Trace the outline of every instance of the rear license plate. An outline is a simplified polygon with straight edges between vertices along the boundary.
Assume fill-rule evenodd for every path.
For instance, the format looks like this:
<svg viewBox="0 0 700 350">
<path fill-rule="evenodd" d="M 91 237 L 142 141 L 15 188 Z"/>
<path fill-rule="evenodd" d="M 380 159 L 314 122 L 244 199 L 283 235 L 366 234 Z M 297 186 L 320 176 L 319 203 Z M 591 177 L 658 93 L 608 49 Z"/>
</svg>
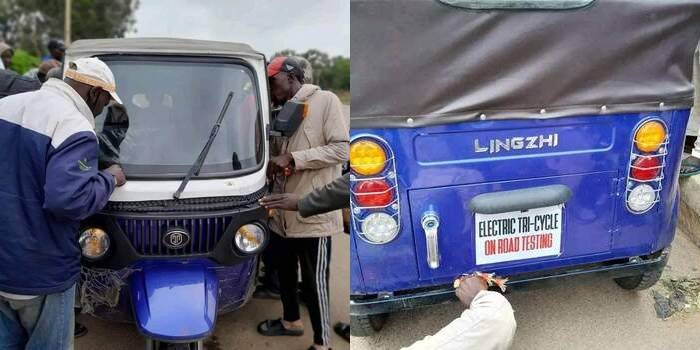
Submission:
<svg viewBox="0 0 700 350">
<path fill-rule="evenodd" d="M 492 214 L 475 214 L 475 237 L 476 265 L 479 265 L 548 256 L 555 256 L 560 254 L 561 246 L 562 205 L 539 208 L 522 211 Z"/>
</svg>

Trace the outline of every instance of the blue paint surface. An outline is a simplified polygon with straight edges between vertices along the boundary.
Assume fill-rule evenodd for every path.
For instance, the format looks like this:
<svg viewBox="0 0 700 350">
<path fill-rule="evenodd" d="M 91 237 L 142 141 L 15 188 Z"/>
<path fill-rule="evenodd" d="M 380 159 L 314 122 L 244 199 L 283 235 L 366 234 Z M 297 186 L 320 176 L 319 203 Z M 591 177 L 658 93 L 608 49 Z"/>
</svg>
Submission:
<svg viewBox="0 0 700 350">
<path fill-rule="evenodd" d="M 384 138 L 394 152 L 401 208 L 401 231 L 394 241 L 381 245 L 368 244 L 353 233 L 351 237 L 351 294 L 358 295 L 398 291 L 450 283 L 458 274 L 479 270 L 510 275 L 648 254 L 666 247 L 673 241 L 678 209 L 678 174 L 689 110 L 670 110 L 666 111 L 597 116 L 583 116 L 547 119 L 476 121 L 416 128 L 352 129 L 353 137 L 369 134 Z M 469 201 L 478 194 L 542 186 L 564 183 L 573 193 L 563 210 L 561 255 L 476 266 L 474 254 L 474 214 L 468 207 Z M 650 118 L 661 120 L 667 125 L 669 135 L 668 153 L 661 183 L 660 202 L 645 214 L 633 214 L 626 209 L 625 194 L 634 130 L 639 123 Z M 432 270 L 427 266 L 425 236 L 420 223 L 421 215 L 431 207 L 440 215 L 439 237 L 441 266 Z M 557 133 L 557 145 L 552 147 L 546 142 L 538 148 L 513 147 L 492 152 L 489 140 L 499 140 L 503 143 L 518 137 L 526 138 L 545 138 Z"/>
<path fill-rule="evenodd" d="M 119 304 L 114 308 L 96 307 L 95 316 L 107 320 L 117 322 L 136 322 L 139 331 L 152 338 L 172 341 L 201 339 L 209 333 L 214 325 L 216 316 L 237 310 L 248 301 L 248 291 L 254 281 L 257 260 L 252 258 L 234 266 L 216 266 L 211 260 L 199 258 L 195 259 L 163 259 L 143 260 L 131 268 L 142 270 L 136 272 L 128 279 L 129 285 L 121 289 Z"/>
</svg>

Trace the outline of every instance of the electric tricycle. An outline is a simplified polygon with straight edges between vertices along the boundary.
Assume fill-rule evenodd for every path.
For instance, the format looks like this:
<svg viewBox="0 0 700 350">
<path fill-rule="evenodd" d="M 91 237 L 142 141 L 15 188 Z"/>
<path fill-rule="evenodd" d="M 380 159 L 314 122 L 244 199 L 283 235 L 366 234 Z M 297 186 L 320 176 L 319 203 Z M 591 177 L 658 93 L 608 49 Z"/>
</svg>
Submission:
<svg viewBox="0 0 700 350">
<path fill-rule="evenodd" d="M 352 94 L 351 187 L 352 238 L 351 251 L 351 330 L 354 335 L 368 335 L 380 330 L 388 313 L 447 302 L 454 298 L 453 279 L 466 272 L 485 271 L 511 277 L 511 285 L 544 279 L 597 272 L 606 272 L 625 290 L 642 290 L 657 282 L 666 263 L 674 235 L 679 205 L 678 171 L 684 143 L 684 134 L 693 102 L 693 56 L 700 37 L 700 2 L 689 0 L 650 1 L 632 0 L 506 1 L 435 0 L 431 1 L 351 1 Z"/>
<path fill-rule="evenodd" d="M 134 323 L 147 340 L 146 349 L 202 349 L 203 340 L 212 333 L 218 315 L 237 310 L 250 299 L 255 282 L 258 255 L 268 243 L 267 212 L 256 202 L 266 191 L 267 133 L 270 112 L 264 56 L 245 44 L 162 38 L 78 40 L 67 49 L 66 62 L 82 57 L 100 57 L 114 73 L 118 91 L 125 104 L 110 106 L 96 121 L 101 153 L 100 163 L 120 163 L 129 181 L 114 192 L 104 210 L 83 222 L 79 238 L 83 256 L 82 278 L 79 285 L 80 303 L 85 311 L 107 320 Z"/>
</svg>

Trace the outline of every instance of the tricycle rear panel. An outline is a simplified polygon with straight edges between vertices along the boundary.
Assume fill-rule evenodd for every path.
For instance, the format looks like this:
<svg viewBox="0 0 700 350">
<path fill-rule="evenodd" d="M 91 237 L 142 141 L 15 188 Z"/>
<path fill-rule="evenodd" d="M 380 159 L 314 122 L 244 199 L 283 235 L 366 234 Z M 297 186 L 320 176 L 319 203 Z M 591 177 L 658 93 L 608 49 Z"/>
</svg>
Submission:
<svg viewBox="0 0 700 350">
<path fill-rule="evenodd" d="M 364 294 L 399 291 L 448 283 L 459 274 L 475 270 L 486 270 L 508 275 L 648 254 L 666 247 L 673 238 L 677 208 L 677 175 L 683 144 L 683 136 L 689 113 L 688 109 L 600 116 L 584 116 L 539 120 L 509 120 L 469 122 L 413 128 L 353 129 L 354 137 L 366 134 L 376 135 L 387 141 L 394 153 L 398 177 L 401 212 L 401 230 L 395 241 L 382 245 L 372 245 L 352 235 L 357 254 L 352 254 L 352 274 L 363 277 L 363 281 L 353 278 L 351 284 L 352 294 Z M 543 186 L 554 184 L 565 184 L 573 193 L 563 209 L 561 255 L 476 266 L 475 262 L 474 241 L 474 214 L 469 207 L 470 200 L 478 194 Z M 663 171 L 661 201 L 645 214 L 632 214 L 627 210 L 624 199 L 634 131 L 639 122 L 652 118 L 660 120 L 667 126 L 669 134 L 668 154 Z M 420 223 L 423 213 L 429 210 L 437 212 L 441 219 L 438 238 L 441 262 L 436 270 L 427 265 L 425 235 Z M 487 150 L 490 141 L 554 134 L 558 136 L 556 146 L 537 143 L 537 148 Z"/>
</svg>

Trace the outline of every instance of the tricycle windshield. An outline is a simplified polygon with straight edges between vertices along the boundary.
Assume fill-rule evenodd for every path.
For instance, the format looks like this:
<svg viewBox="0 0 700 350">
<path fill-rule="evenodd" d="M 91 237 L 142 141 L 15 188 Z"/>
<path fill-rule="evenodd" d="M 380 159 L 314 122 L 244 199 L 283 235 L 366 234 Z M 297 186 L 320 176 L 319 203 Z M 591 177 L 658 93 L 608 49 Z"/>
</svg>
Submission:
<svg viewBox="0 0 700 350">
<path fill-rule="evenodd" d="M 130 177 L 181 177 L 185 175 L 206 143 L 229 92 L 234 94 L 215 140 L 212 145 L 201 170 L 199 177 L 220 177 L 247 172 L 257 168 L 262 160 L 262 133 L 258 87 L 252 71 L 243 61 L 233 59 L 107 56 L 103 58 L 114 73 L 118 91 L 128 115 L 128 128 L 119 107 L 108 107 L 97 119 L 97 131 L 100 135 L 101 158 L 110 153 Z"/>
</svg>

